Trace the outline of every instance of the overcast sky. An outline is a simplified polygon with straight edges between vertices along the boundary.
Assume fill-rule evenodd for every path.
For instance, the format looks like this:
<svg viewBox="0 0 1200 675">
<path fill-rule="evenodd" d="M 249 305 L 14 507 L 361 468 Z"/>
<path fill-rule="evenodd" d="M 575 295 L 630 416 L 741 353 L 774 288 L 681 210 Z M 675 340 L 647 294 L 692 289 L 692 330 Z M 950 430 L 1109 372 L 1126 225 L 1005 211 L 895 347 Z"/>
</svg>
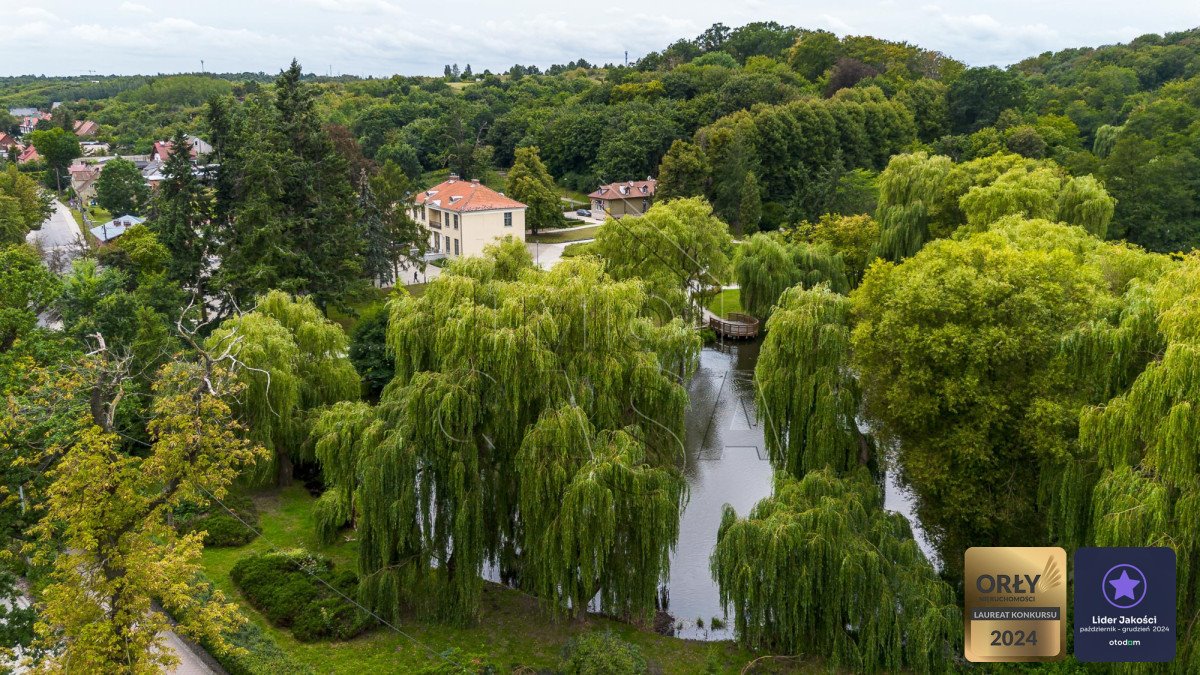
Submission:
<svg viewBox="0 0 1200 675">
<path fill-rule="evenodd" d="M 762 19 L 845 34 L 868 34 L 936 49 L 972 65 L 1005 64 L 1048 50 L 1122 42 L 1144 33 L 1158 33 L 1200 26 L 1200 1 L 983 0 L 926 2 L 919 0 L 592 0 L 509 0 L 502 2 L 373 0 L 0 0 L 5 35 L 0 42 L 0 74 L 143 74 L 198 71 L 202 58 L 208 72 L 277 71 L 297 56 L 307 71 L 366 75 L 439 74 L 446 63 L 471 64 L 475 72 L 506 70 L 513 62 L 546 66 L 582 57 L 594 63 L 620 62 L 626 49 L 632 61 L 681 37 L 691 38 L 716 21 L 732 26 Z"/>
</svg>

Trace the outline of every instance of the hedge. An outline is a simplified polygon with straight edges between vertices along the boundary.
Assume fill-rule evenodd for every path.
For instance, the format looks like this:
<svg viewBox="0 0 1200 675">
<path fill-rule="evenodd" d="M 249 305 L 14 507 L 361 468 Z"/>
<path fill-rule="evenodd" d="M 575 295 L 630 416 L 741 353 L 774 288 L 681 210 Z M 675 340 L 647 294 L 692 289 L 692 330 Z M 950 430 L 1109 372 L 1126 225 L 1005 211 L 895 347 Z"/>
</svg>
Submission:
<svg viewBox="0 0 1200 675">
<path fill-rule="evenodd" d="M 309 642 L 329 639 L 347 640 L 374 626 L 374 618 L 347 599 L 357 593 L 357 576 L 349 571 L 334 571 L 332 562 L 326 558 L 300 550 L 253 555 L 240 559 L 231 570 L 231 578 L 250 603 L 262 612 L 273 625 L 290 629 L 298 641 Z"/>
</svg>

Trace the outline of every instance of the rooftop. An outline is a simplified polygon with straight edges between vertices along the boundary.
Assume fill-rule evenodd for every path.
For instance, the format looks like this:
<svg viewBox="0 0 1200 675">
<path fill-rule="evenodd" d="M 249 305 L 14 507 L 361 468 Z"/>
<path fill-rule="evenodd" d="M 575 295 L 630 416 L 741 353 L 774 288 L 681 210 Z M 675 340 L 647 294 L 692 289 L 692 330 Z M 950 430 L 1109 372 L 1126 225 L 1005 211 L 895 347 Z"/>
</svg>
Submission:
<svg viewBox="0 0 1200 675">
<path fill-rule="evenodd" d="M 526 205 L 491 189 L 475 180 L 464 180 L 452 173 L 449 179 L 418 194 L 415 201 L 419 205 L 429 205 L 441 209 L 457 212 L 467 212 L 506 209 L 526 208 Z"/>
<path fill-rule="evenodd" d="M 638 197 L 653 197 L 656 190 L 657 181 L 650 177 L 643 181 L 630 181 L 613 183 L 601 186 L 588 196 L 594 199 L 626 199 Z"/>
</svg>

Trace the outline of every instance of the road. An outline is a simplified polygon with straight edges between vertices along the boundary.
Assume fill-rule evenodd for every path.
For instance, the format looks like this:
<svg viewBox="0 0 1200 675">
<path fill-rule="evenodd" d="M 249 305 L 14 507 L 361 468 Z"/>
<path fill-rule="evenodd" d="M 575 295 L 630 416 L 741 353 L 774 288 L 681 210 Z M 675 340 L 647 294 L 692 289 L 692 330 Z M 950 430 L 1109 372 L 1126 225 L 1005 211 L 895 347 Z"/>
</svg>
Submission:
<svg viewBox="0 0 1200 675">
<path fill-rule="evenodd" d="M 60 259 L 67 261 L 73 256 L 79 242 L 83 236 L 81 229 L 72 216 L 67 206 L 58 200 L 54 200 L 54 211 L 48 219 L 44 221 L 40 229 L 31 231 L 27 236 L 27 242 L 40 248 L 48 262 Z"/>
</svg>

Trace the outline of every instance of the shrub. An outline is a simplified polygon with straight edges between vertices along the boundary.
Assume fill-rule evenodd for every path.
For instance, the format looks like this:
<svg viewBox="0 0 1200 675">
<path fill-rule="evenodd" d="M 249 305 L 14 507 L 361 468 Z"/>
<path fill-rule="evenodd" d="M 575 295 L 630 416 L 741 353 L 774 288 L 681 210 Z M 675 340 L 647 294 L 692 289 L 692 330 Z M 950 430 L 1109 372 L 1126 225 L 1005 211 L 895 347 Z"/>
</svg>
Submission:
<svg viewBox="0 0 1200 675">
<path fill-rule="evenodd" d="M 559 667 L 565 675 L 639 675 L 647 672 L 648 668 L 646 660 L 636 646 L 606 631 L 591 633 L 573 638 L 564 645 L 562 660 Z"/>
<path fill-rule="evenodd" d="M 238 518 L 233 517 L 221 504 L 212 503 L 203 508 L 191 503 L 182 505 L 176 510 L 175 515 L 178 528 L 181 533 L 204 532 L 204 545 L 216 547 L 235 547 L 245 545 L 257 537 L 258 515 L 252 501 L 247 496 L 231 494 L 222 502 L 237 514 Z"/>
<path fill-rule="evenodd" d="M 373 617 L 345 598 L 356 592 L 358 580 L 355 574 L 345 570 L 334 572 L 332 562 L 326 558 L 299 550 L 252 555 L 239 560 L 231 570 L 231 578 L 249 602 L 263 613 L 273 625 L 291 629 L 294 636 L 303 643 L 326 639 L 347 640 L 369 629 L 374 623 Z"/>
<path fill-rule="evenodd" d="M 209 641 L 201 639 L 200 645 L 213 656 L 229 675 L 273 675 L 277 673 L 294 673 L 298 675 L 308 675 L 312 672 L 310 668 L 297 662 L 275 642 L 273 638 L 257 625 L 242 617 L 242 622 L 236 630 L 224 633 L 223 637 L 233 649 L 228 651 L 220 651 Z M 201 600 L 206 602 L 213 592 L 211 583 L 204 575 L 199 574 L 200 586 L 203 590 Z"/>
</svg>

